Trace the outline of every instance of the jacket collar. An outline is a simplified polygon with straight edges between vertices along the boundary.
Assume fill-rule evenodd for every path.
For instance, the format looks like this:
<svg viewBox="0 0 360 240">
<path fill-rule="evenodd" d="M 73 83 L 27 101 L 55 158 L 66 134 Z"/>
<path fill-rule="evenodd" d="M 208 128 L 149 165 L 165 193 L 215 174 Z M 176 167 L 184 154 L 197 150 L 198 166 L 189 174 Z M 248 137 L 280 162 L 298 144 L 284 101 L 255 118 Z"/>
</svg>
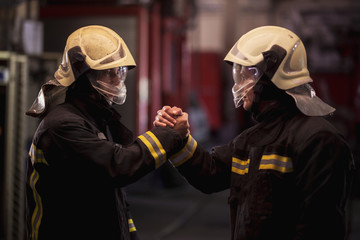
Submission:
<svg viewBox="0 0 360 240">
<path fill-rule="evenodd" d="M 121 115 L 112 107 L 110 105 L 106 106 L 97 101 L 94 100 L 89 97 L 73 97 L 69 102 L 73 104 L 86 118 L 97 126 L 99 130 L 111 135 L 112 141 L 125 145 L 133 142 L 133 134 L 131 130 L 130 130 L 120 122 Z M 110 127 L 109 128 L 110 132 L 106 132 L 106 126 Z"/>
<path fill-rule="evenodd" d="M 80 96 L 82 97 L 75 97 L 71 98 L 70 102 L 76 106 L 81 112 L 86 117 L 91 120 L 97 125 L 102 127 L 110 121 L 115 120 L 120 120 L 121 116 L 116 110 L 109 105 L 107 106 L 89 97 Z"/>
<path fill-rule="evenodd" d="M 287 121 L 293 116 L 298 113 L 297 109 L 290 106 L 281 106 L 278 104 L 274 104 L 266 107 L 257 117 L 258 123 L 244 132 L 244 136 L 249 144 L 253 146 L 262 146 L 270 144 L 276 140 L 284 127 Z"/>
</svg>

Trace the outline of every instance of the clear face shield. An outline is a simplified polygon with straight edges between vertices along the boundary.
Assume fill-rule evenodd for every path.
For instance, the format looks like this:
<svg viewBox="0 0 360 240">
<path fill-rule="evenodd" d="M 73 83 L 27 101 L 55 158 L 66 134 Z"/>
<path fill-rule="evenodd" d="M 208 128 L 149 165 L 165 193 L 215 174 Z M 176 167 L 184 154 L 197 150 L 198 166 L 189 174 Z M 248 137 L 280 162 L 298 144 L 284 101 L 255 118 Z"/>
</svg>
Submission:
<svg viewBox="0 0 360 240">
<path fill-rule="evenodd" d="M 234 83 L 235 83 L 232 89 L 233 97 L 234 95 L 234 103 L 236 108 L 237 108 L 243 105 L 243 99 L 247 94 L 255 85 L 261 77 L 263 73 L 258 68 L 254 66 L 248 67 L 240 65 L 236 63 L 233 63 L 233 69 L 232 71 Z"/>
<path fill-rule="evenodd" d="M 97 91 L 101 94 L 111 103 L 119 104 L 120 105 L 124 103 L 126 99 L 126 95 L 127 91 L 126 89 L 125 80 L 127 76 L 128 68 L 127 66 L 118 67 L 104 70 L 89 70 L 86 74 L 92 85 Z"/>
</svg>

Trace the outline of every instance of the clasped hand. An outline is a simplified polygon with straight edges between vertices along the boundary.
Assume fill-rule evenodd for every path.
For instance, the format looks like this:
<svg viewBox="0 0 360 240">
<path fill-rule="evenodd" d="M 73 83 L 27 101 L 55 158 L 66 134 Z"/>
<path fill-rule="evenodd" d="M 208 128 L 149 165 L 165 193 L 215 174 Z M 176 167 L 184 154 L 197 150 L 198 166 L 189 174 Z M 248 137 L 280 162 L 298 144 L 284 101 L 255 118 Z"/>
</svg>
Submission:
<svg viewBox="0 0 360 240">
<path fill-rule="evenodd" d="M 162 109 L 158 110 L 154 122 L 153 121 L 154 126 L 162 127 L 166 127 L 167 126 L 172 128 L 180 134 L 182 138 L 187 138 L 190 133 L 190 125 L 188 119 L 188 115 L 187 113 L 182 111 L 182 109 L 175 106 L 173 107 L 168 106 L 164 106 Z"/>
</svg>

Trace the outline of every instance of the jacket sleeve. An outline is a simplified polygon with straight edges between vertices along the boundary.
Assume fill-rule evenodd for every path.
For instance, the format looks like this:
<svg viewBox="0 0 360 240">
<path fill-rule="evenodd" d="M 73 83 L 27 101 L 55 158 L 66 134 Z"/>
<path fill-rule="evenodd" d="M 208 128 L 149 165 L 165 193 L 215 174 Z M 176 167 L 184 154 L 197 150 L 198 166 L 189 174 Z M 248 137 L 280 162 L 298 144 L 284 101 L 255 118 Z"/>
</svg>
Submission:
<svg viewBox="0 0 360 240">
<path fill-rule="evenodd" d="M 97 166 L 97 168 L 105 170 L 112 179 L 115 185 L 120 187 L 125 186 L 137 180 L 151 171 L 161 166 L 166 160 L 168 155 L 175 151 L 183 146 L 183 141 L 177 132 L 169 128 L 155 128 L 137 137 L 135 141 L 125 146 L 107 140 L 102 133 L 96 134 L 83 124 L 73 121 L 68 123 L 64 123 L 54 128 L 48 130 L 47 137 L 50 137 L 55 146 L 49 146 L 53 149 L 56 148 L 57 151 L 50 151 L 64 155 L 64 158 L 73 160 L 80 163 L 69 163 L 69 165 L 82 164 L 79 162 L 92 166 Z"/>
<path fill-rule="evenodd" d="M 229 151 L 230 147 L 228 145 L 216 147 L 214 147 L 210 153 L 202 148 L 191 135 L 190 135 L 184 148 L 170 157 L 171 162 L 187 180 L 192 186 L 205 193 L 211 193 L 220 191 L 230 187 L 231 163 L 231 151 Z"/>
<path fill-rule="evenodd" d="M 346 230 L 345 207 L 348 196 L 350 191 L 351 175 L 353 161 L 351 153 L 346 143 L 338 136 L 332 133 L 325 132 L 321 132 L 309 138 L 300 149 L 299 158 L 295 166 L 296 172 L 296 183 L 298 191 L 299 206 L 300 206 L 298 219 L 296 228 L 297 234 L 296 239 L 343 239 Z"/>
</svg>

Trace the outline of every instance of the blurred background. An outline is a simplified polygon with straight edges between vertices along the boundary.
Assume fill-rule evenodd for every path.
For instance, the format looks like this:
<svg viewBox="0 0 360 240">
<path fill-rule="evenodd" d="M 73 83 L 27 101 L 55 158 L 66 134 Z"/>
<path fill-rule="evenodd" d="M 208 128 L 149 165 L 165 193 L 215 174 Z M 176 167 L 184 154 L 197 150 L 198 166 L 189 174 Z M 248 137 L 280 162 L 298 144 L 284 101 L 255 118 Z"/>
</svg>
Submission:
<svg viewBox="0 0 360 240">
<path fill-rule="evenodd" d="M 0 240 L 21 240 L 24 235 L 24 181 L 25 162 L 31 140 L 39 121 L 24 114 L 36 98 L 41 85 L 52 78 L 61 60 L 67 36 L 79 27 L 92 24 L 104 25 L 113 29 L 123 37 L 135 59 L 137 67 L 129 73 L 127 80 L 128 96 L 126 103 L 117 107 L 124 123 L 137 135 L 151 128 L 157 110 L 164 105 L 177 106 L 189 113 L 192 135 L 206 148 L 226 143 L 244 129 L 253 124 L 248 114 L 241 109 L 234 109 L 231 91 L 233 83 L 230 66 L 223 62 L 224 57 L 240 36 L 253 28 L 264 25 L 277 25 L 289 28 L 302 39 L 307 50 L 309 68 L 317 95 L 337 109 L 331 120 L 347 139 L 354 153 L 355 160 L 359 166 L 360 119 L 360 0 L 355 0 L 206 0 L 0 0 Z M 210 195 L 203 194 L 192 188 L 176 171 L 171 165 L 166 164 L 126 189 L 134 220 L 141 239 L 146 240 L 168 239 L 173 240 L 230 239 L 229 212 L 227 203 L 228 191 Z M 360 175 L 358 170 L 354 183 L 349 209 L 350 240 L 360 240 Z"/>
</svg>

